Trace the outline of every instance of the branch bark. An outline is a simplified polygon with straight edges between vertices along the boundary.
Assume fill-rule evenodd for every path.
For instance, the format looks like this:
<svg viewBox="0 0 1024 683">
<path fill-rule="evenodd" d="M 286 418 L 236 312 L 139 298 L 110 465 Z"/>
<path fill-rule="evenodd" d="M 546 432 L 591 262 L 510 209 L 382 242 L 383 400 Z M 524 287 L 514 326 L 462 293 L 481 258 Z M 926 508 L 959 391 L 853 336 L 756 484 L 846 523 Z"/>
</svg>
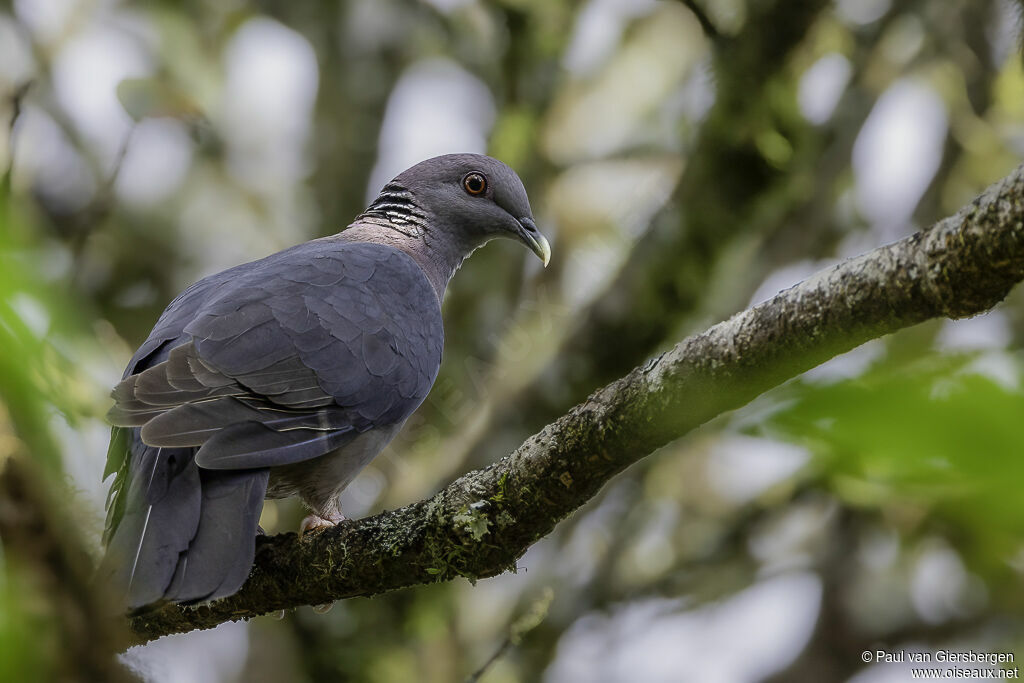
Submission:
<svg viewBox="0 0 1024 683">
<path fill-rule="evenodd" d="M 983 313 L 1003 299 L 1012 286 L 1024 278 L 1024 169 L 1023 165 L 955 214 L 922 232 L 841 263 L 691 338 L 601 389 L 497 463 L 459 478 L 432 498 L 300 539 L 294 533 L 258 539 L 255 567 L 245 587 L 234 596 L 200 607 L 167 606 L 130 619 L 137 642 L 303 605 L 323 603 L 462 576 L 474 580 L 510 571 L 529 546 L 596 494 L 611 477 L 658 448 L 724 412 L 739 407 L 765 391 L 861 343 L 935 317 L 959 318 Z"/>
</svg>

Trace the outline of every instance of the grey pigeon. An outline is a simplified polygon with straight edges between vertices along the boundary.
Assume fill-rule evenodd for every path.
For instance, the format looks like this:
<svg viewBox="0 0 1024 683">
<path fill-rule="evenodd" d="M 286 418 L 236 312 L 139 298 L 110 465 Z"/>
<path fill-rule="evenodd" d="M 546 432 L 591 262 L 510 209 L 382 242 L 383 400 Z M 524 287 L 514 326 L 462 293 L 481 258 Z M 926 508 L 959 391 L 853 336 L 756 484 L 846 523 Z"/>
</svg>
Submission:
<svg viewBox="0 0 1024 683">
<path fill-rule="evenodd" d="M 385 446 L 427 396 L 439 370 L 444 340 L 440 304 L 449 280 L 469 254 L 495 236 L 522 241 L 547 264 L 549 244 L 537 230 L 524 186 L 514 171 L 497 160 L 481 155 L 460 154 L 437 157 L 411 167 L 385 186 L 370 206 L 346 230 L 201 279 L 173 300 L 130 361 L 121 381 L 112 393 L 115 403 L 108 416 L 113 426 L 106 475 L 117 473 L 108 498 L 107 551 L 100 572 L 134 609 L 162 600 L 190 603 L 215 599 L 237 592 L 250 572 L 263 499 L 299 496 L 311 512 L 303 528 L 333 525 L 342 520 L 338 495 Z"/>
</svg>

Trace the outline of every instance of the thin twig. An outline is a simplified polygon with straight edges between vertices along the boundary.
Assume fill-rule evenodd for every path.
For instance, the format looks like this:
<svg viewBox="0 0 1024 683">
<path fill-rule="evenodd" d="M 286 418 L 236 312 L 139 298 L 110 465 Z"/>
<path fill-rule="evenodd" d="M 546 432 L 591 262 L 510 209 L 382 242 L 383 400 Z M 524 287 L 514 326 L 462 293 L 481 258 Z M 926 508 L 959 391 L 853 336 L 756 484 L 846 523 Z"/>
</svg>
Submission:
<svg viewBox="0 0 1024 683">
<path fill-rule="evenodd" d="M 713 42 L 719 41 L 721 35 L 703 8 L 697 4 L 696 0 L 680 0 L 694 15 L 700 24 L 703 31 L 708 38 Z"/>
<path fill-rule="evenodd" d="M 115 204 L 115 186 L 118 179 L 137 124 L 133 123 L 129 129 L 115 157 L 110 170 L 95 192 L 89 203 L 78 212 L 77 228 L 70 237 L 69 244 L 73 258 L 72 280 L 77 282 L 84 264 L 82 255 L 89 236 L 95 228 L 109 215 Z"/>
<path fill-rule="evenodd" d="M 487 659 L 482 666 L 467 677 L 466 683 L 477 683 L 480 679 L 487 671 L 505 652 L 512 644 L 512 637 L 507 636 L 497 650 Z"/>
<path fill-rule="evenodd" d="M 0 184 L 0 195 L 6 199 L 10 199 L 14 161 L 15 139 L 14 135 L 15 127 L 22 110 L 22 101 L 33 84 L 33 80 L 29 80 L 16 87 L 9 97 L 12 112 L 8 128 L 8 162 Z"/>
<path fill-rule="evenodd" d="M 489 669 L 511 646 L 519 644 L 527 633 L 535 628 L 546 618 L 554 597 L 554 591 L 550 587 L 546 587 L 539 598 L 532 602 L 527 610 L 509 626 L 508 634 L 497 650 L 474 672 L 466 679 L 466 683 L 477 683 L 480 679 Z"/>
</svg>

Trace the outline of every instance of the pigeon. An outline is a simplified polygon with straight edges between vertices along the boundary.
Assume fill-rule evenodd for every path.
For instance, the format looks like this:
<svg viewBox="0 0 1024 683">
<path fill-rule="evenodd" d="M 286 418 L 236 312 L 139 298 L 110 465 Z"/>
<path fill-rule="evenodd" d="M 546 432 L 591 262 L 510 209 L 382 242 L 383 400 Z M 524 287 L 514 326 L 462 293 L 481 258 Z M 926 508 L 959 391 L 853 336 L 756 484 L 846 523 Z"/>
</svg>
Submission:
<svg viewBox="0 0 1024 683">
<path fill-rule="evenodd" d="M 476 154 L 453 154 L 425 160 L 396 176 L 345 230 L 203 278 L 173 299 L 130 361 L 112 396 L 115 402 L 107 417 L 112 427 L 105 478 L 115 475 L 107 502 L 106 551 L 98 573 L 133 612 L 162 601 L 190 604 L 210 601 L 238 592 L 251 571 L 263 500 L 298 496 L 310 512 L 302 531 L 332 526 L 343 520 L 338 495 L 388 443 L 427 396 L 440 368 L 444 336 L 440 306 L 448 283 L 466 257 L 494 237 L 520 240 L 547 265 L 551 247 L 537 229 L 523 183 L 512 169 L 496 159 Z"/>
</svg>

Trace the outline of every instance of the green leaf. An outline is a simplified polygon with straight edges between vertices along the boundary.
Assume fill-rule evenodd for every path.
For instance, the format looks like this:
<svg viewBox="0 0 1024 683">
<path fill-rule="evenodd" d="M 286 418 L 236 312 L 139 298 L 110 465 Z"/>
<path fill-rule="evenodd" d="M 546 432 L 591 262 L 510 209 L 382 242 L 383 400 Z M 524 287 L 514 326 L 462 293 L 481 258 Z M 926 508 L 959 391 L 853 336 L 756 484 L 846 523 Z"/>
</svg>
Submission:
<svg viewBox="0 0 1024 683">
<path fill-rule="evenodd" d="M 849 504 L 882 508 L 913 505 L 932 515 L 930 520 L 951 523 L 960 549 L 984 565 L 1000 567 L 1019 551 L 1024 534 L 1024 498 L 1019 494 L 1024 475 L 1024 392 L 977 371 L 973 356 L 934 356 L 901 368 L 889 364 L 872 368 L 860 377 L 828 385 L 798 382 L 787 388 L 791 402 L 758 427 L 760 431 L 807 446 L 819 456 L 817 462 L 834 491 Z M 1021 376 L 1019 359 L 1012 360 L 1017 378 Z"/>
</svg>

